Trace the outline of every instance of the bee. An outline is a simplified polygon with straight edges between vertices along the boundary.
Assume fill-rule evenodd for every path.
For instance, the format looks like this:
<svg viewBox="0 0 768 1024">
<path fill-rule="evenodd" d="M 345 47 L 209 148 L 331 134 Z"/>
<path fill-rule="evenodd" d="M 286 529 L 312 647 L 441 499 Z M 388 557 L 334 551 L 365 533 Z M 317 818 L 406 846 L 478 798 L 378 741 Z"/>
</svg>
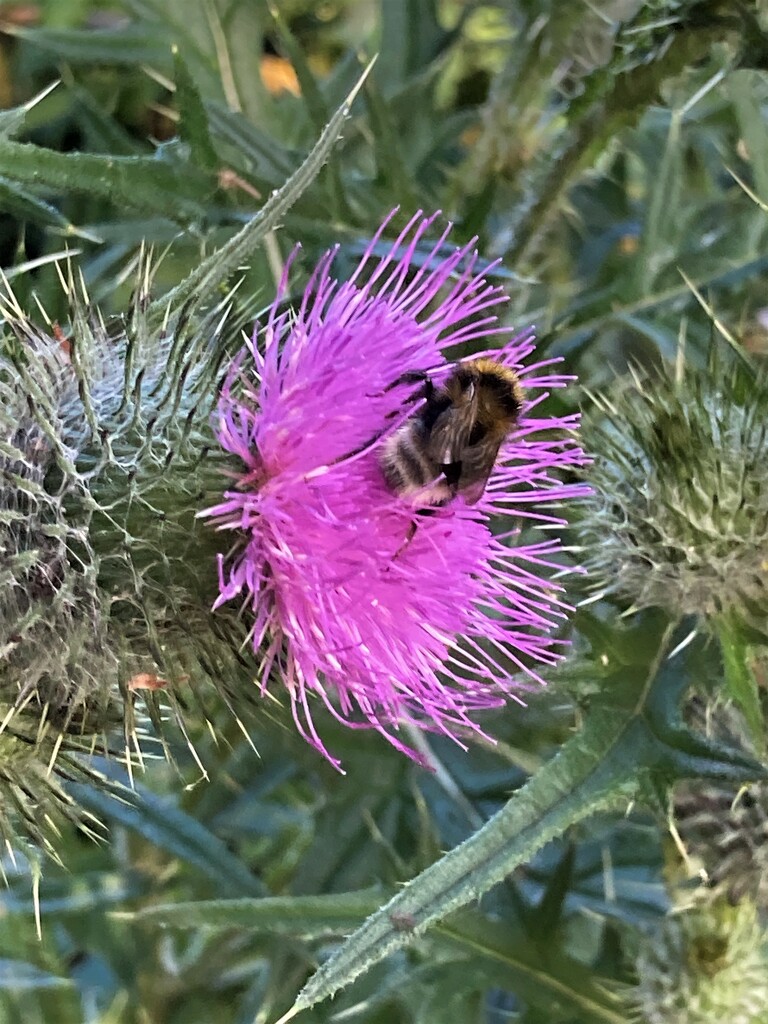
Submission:
<svg viewBox="0 0 768 1024">
<path fill-rule="evenodd" d="M 380 460 L 385 479 L 392 491 L 420 508 L 442 507 L 460 495 L 467 504 L 476 504 L 482 497 L 502 444 L 518 423 L 523 403 L 523 392 L 518 375 L 511 369 L 489 358 L 478 358 L 456 364 L 445 381 L 437 387 L 428 377 L 424 380 L 422 405 L 383 443 Z"/>
</svg>

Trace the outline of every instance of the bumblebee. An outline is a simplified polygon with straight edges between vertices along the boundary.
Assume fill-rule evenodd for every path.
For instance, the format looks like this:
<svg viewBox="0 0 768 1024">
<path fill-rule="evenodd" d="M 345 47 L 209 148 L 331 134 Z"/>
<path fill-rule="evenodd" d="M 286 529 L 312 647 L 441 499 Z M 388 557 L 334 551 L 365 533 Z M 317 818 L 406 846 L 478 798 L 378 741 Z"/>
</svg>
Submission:
<svg viewBox="0 0 768 1024">
<path fill-rule="evenodd" d="M 476 504 L 482 497 L 502 444 L 518 423 L 523 403 L 523 391 L 517 374 L 509 368 L 489 358 L 480 358 L 456 364 L 444 382 L 437 386 L 427 377 L 424 381 L 421 407 L 384 441 L 381 454 L 381 467 L 391 490 L 420 508 L 444 506 L 460 495 L 467 504 Z"/>
</svg>

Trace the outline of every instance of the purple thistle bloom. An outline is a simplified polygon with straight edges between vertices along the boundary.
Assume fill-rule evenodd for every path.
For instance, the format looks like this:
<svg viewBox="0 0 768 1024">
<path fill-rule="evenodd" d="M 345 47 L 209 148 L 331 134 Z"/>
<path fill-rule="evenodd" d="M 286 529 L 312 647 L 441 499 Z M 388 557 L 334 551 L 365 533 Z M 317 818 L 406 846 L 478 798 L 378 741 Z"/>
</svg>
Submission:
<svg viewBox="0 0 768 1024">
<path fill-rule="evenodd" d="M 279 312 L 290 260 L 266 323 L 236 360 L 219 399 L 217 435 L 222 447 L 242 462 L 235 489 L 225 492 L 224 501 L 201 514 L 238 536 L 233 553 L 219 557 L 220 595 L 215 606 L 240 598 L 253 616 L 252 643 L 261 656 L 261 691 L 277 665 L 290 695 L 294 719 L 301 734 L 338 768 L 316 730 L 312 702 L 318 698 L 346 726 L 375 729 L 397 748 L 420 761 L 398 734 L 404 722 L 459 739 L 468 729 L 482 734 L 472 714 L 516 699 L 540 678 L 534 666 L 556 664 L 562 643 L 548 635 L 569 610 L 546 572 L 559 569 L 557 538 L 521 547 L 515 544 L 521 517 L 556 525 L 563 520 L 538 512 L 538 506 L 584 493 L 584 487 L 561 484 L 551 471 L 586 462 L 572 435 L 579 417 L 542 418 L 537 409 L 549 390 L 572 379 L 549 371 L 556 359 L 524 366 L 535 347 L 529 330 L 485 354 L 517 371 L 526 394 L 521 420 L 503 448 L 482 499 L 471 507 L 460 497 L 426 517 L 387 486 L 380 463 L 381 442 L 418 408 L 418 386 L 403 381 L 404 373 L 423 372 L 439 383 L 452 366 L 446 351 L 466 342 L 509 333 L 488 310 L 506 297 L 477 271 L 473 242 L 442 257 L 448 226 L 419 270 L 413 267 L 415 251 L 436 219 L 418 213 L 377 264 L 371 256 L 392 213 L 372 239 L 351 279 L 340 284 L 330 276 L 336 249 L 324 254 L 310 279 L 298 311 Z M 500 514 L 511 519 L 507 532 L 491 533 L 489 519 Z"/>
</svg>

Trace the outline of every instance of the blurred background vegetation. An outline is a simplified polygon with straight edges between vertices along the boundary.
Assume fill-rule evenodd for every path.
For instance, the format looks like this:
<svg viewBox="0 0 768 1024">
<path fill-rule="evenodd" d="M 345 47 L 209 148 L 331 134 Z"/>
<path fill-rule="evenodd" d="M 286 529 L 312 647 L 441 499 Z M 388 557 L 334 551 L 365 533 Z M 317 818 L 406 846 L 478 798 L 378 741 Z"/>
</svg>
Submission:
<svg viewBox="0 0 768 1024">
<path fill-rule="evenodd" d="M 703 0 L 496 0 L 123 0 L 0 4 L 0 260 L 22 307 L 66 322 L 67 310 L 51 255 L 74 251 L 92 300 L 108 315 L 128 308 L 139 247 L 147 244 L 159 258 L 153 293 L 171 288 L 252 217 L 301 162 L 374 53 L 380 54 L 326 167 L 244 269 L 242 318 L 269 302 L 285 256 L 300 239 L 302 271 L 331 243 L 340 242 L 340 272 L 352 265 L 386 212 L 441 209 L 454 223 L 457 244 L 475 235 L 511 298 L 504 315 L 511 326 L 536 325 L 543 353 L 561 356 L 580 384 L 557 399 L 570 411 L 632 365 L 651 373 L 677 356 L 682 334 L 689 364 L 704 367 L 713 342 L 713 312 L 757 361 L 768 351 L 768 220 L 759 203 L 768 200 L 768 11 L 762 3 Z M 490 727 L 500 745 L 462 750 L 430 737 L 443 770 L 434 777 L 406 761 L 378 738 L 323 725 L 348 774 L 342 778 L 295 735 L 286 714 L 265 707 L 248 743 L 224 708 L 212 707 L 192 738 L 207 778 L 181 737 L 171 741 L 175 764 L 148 760 L 135 805 L 121 804 L 79 782 L 71 792 L 110 827 L 110 841 L 98 843 L 67 825 L 57 845 L 61 864 L 7 853 L 2 864 L 9 886 L 0 893 L 0 1021 L 107 1024 L 267 1023 L 284 1012 L 333 939 L 350 931 L 398 886 L 476 829 L 573 730 L 590 673 L 583 663 L 523 709 L 496 715 Z M 385 1024 L 619 1022 L 629 1018 L 637 945 L 669 909 L 664 867 L 669 840 L 663 819 L 639 811 L 581 825 L 469 910 L 379 965 L 333 1001 L 306 1012 L 301 1020 Z M 605 638 L 585 610 L 577 618 L 576 651 L 596 656 Z M 271 897 L 221 915 L 211 901 L 233 897 Z M 688 663 L 701 682 L 718 672 L 702 650 Z M 626 662 L 643 657 L 644 632 L 624 637 Z M 314 898 L 358 892 L 335 903 Z"/>
</svg>

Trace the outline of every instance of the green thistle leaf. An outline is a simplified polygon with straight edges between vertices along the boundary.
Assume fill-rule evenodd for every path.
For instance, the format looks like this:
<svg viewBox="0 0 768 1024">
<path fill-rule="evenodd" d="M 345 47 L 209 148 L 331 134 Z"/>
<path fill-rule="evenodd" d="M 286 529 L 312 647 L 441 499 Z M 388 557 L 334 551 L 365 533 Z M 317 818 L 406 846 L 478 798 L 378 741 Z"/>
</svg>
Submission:
<svg viewBox="0 0 768 1024">
<path fill-rule="evenodd" d="M 681 669 L 664 660 L 672 631 L 666 627 L 657 636 L 657 655 L 651 671 L 622 669 L 612 705 L 593 708 L 580 731 L 483 828 L 417 877 L 357 930 L 329 960 L 323 964 L 297 998 L 292 1014 L 332 995 L 363 972 L 452 911 L 483 894 L 570 825 L 597 811 L 622 805 L 679 776 L 694 775 L 747 780 L 766 776 L 764 767 L 737 748 L 719 744 L 684 727 L 678 705 L 687 682 Z M 411 922 L 408 929 L 397 928 L 399 919 Z M 648 636 L 648 620 L 640 626 Z"/>
</svg>

